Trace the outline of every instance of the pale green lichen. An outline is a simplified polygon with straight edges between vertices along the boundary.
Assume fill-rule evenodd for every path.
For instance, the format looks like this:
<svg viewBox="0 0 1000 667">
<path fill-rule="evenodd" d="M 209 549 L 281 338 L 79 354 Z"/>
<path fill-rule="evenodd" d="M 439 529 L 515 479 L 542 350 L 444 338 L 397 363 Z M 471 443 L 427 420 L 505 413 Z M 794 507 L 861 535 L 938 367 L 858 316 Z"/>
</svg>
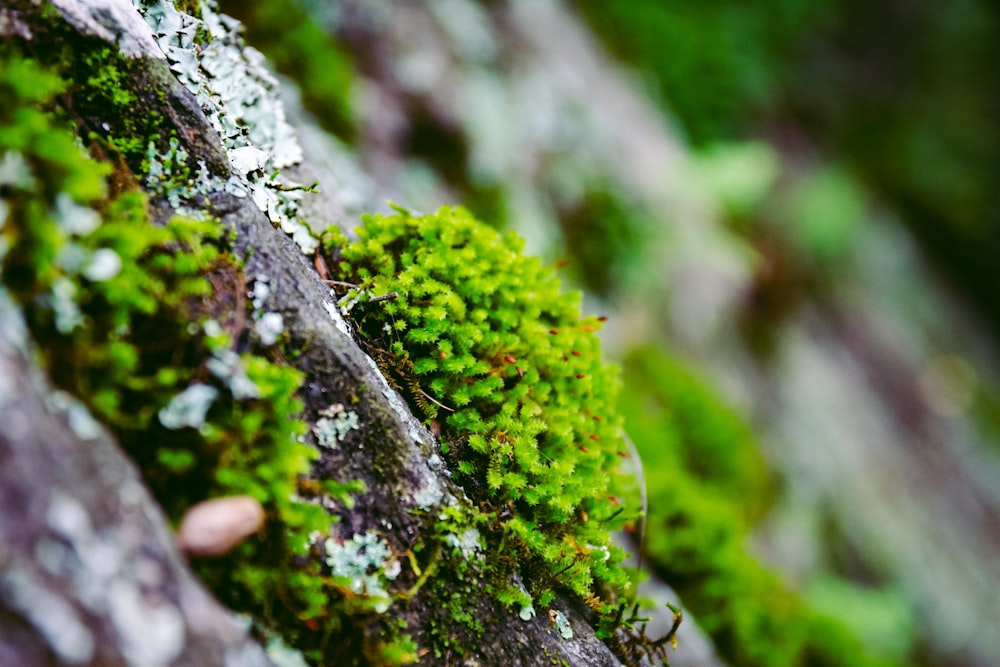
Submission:
<svg viewBox="0 0 1000 667">
<path fill-rule="evenodd" d="M 415 484 L 416 489 L 413 494 L 413 502 L 414 506 L 421 510 L 429 510 L 441 504 L 445 497 L 445 490 L 435 475 L 423 474 L 423 470 L 414 470 L 413 473 L 417 478 Z"/>
<path fill-rule="evenodd" d="M 469 560 L 481 554 L 482 552 L 481 536 L 478 530 L 470 527 L 465 530 L 460 534 L 451 533 L 445 536 L 445 543 L 458 550 L 464 560 Z M 441 518 L 447 518 L 443 514 Z"/>
<path fill-rule="evenodd" d="M 552 614 L 552 620 L 560 634 L 565 639 L 572 639 L 574 635 L 571 627 L 565 615 L 560 610 L 555 610 Z"/>
<path fill-rule="evenodd" d="M 67 422 L 71 430 L 82 440 L 92 440 L 100 436 L 103 432 L 100 423 L 93 417 L 88 409 L 73 396 L 65 392 L 56 390 L 50 394 L 47 401 L 52 408 L 65 414 Z"/>
<path fill-rule="evenodd" d="M 94 282 L 101 282 L 109 280 L 117 275 L 122 267 L 122 262 L 121 258 L 114 250 L 107 248 L 100 248 L 95 250 L 82 270 L 82 275 L 87 279 Z"/>
<path fill-rule="evenodd" d="M 265 275 L 261 275 L 254 281 L 252 290 L 250 294 L 253 308 L 252 317 L 254 324 L 254 330 L 261 344 L 268 346 L 275 344 L 285 328 L 283 316 L 279 313 L 273 312 L 265 312 L 264 307 L 272 292 L 269 277 Z"/>
<path fill-rule="evenodd" d="M 349 432 L 358 428 L 360 424 L 357 412 L 350 410 L 345 410 L 343 405 L 335 404 L 320 412 L 322 416 L 317 420 L 313 431 L 316 436 L 318 444 L 323 447 L 330 448 L 336 447 L 346 437 Z"/>
<path fill-rule="evenodd" d="M 275 667 L 309 667 L 301 652 L 289 647 L 277 636 L 273 636 L 268 639 L 266 647 L 266 654 Z"/>
<path fill-rule="evenodd" d="M 205 422 L 208 411 L 219 394 L 218 390 L 213 386 L 197 383 L 189 386 L 180 393 L 173 397 L 170 401 L 158 414 L 160 423 L 168 429 L 176 430 L 187 427 L 200 428 Z"/>
<path fill-rule="evenodd" d="M 275 344 L 280 336 L 284 331 L 284 323 L 283 316 L 278 313 L 268 312 L 255 319 L 254 329 L 261 343 L 265 346 L 269 346 Z"/>
<path fill-rule="evenodd" d="M 213 351 L 212 358 L 206 362 L 206 368 L 218 379 L 226 383 L 235 398 L 241 400 L 258 398 L 260 394 L 260 388 L 248 377 L 245 360 L 237 353 L 228 349 L 218 349 Z"/>
<path fill-rule="evenodd" d="M 302 152 L 277 93 L 277 82 L 265 67 L 260 53 L 241 42 L 238 22 L 217 12 L 215 2 L 201 2 L 201 19 L 181 12 L 168 0 L 133 0 L 133 4 L 144 16 L 175 75 L 197 98 L 208 119 L 221 138 L 233 172 L 229 182 L 213 180 L 202 166 L 193 182 L 196 189 L 191 193 L 164 192 L 174 207 L 206 189 L 224 189 L 236 195 L 249 196 L 271 221 L 289 235 L 306 254 L 314 252 L 319 244 L 307 225 L 298 219 L 299 203 L 307 188 L 282 176 L 281 169 L 301 162 Z M 151 172 L 157 169 L 156 179 L 172 179 L 170 166 L 179 155 L 156 156 L 154 151 L 150 160 Z M 198 44 L 198 36 L 203 31 L 209 38 L 207 44 Z M 154 167 L 158 161 L 165 167 Z"/>
<path fill-rule="evenodd" d="M 387 590 L 388 582 L 396 579 L 401 571 L 401 566 L 384 540 L 375 531 L 369 531 L 363 534 L 355 534 L 353 538 L 345 541 L 329 538 L 324 543 L 326 557 L 325 561 L 331 571 L 331 576 L 345 580 L 349 588 L 354 594 L 364 596 L 372 601 L 374 612 L 383 613 L 388 609 L 392 602 Z"/>
<path fill-rule="evenodd" d="M 261 274 L 255 278 L 251 292 L 252 305 L 255 310 L 262 310 L 267 300 L 271 294 L 270 279 L 267 275 Z"/>
</svg>

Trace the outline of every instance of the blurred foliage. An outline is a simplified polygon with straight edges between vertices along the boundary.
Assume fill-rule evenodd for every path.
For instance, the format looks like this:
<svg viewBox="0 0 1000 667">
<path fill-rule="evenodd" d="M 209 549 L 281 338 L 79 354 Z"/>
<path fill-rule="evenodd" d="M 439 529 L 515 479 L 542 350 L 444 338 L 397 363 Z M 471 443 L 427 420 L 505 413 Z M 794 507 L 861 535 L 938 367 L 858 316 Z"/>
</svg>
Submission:
<svg viewBox="0 0 1000 667">
<path fill-rule="evenodd" d="M 868 645 L 900 660 L 904 660 L 916 637 L 916 627 L 915 614 L 903 592 L 890 588 L 866 588 L 833 576 L 824 576 L 809 582 L 803 590 L 804 597 L 813 608 L 839 620 Z"/>
<path fill-rule="evenodd" d="M 721 208 L 724 215 L 739 228 L 743 228 L 757 214 L 758 209 L 779 178 L 782 166 L 779 157 L 774 149 L 764 142 L 754 141 L 750 142 L 733 142 L 716 144 L 695 155 L 695 170 L 699 181 Z"/>
<path fill-rule="evenodd" d="M 620 401 L 628 429 L 643 460 L 649 496 L 644 551 L 651 567 L 676 590 L 728 663 L 744 667 L 893 665 L 894 659 L 874 656 L 841 623 L 818 611 L 758 562 L 745 546 L 752 523 L 767 509 L 774 488 L 748 425 L 715 397 L 715 393 L 681 364 L 653 348 L 635 350 L 624 363 L 626 388 Z M 872 645 L 898 657 L 909 647 L 910 634 L 901 631 L 893 647 Z M 885 618 L 874 604 L 867 607 L 878 621 Z"/>
<path fill-rule="evenodd" d="M 859 235 L 859 227 L 865 218 L 867 207 L 864 194 L 846 172 L 833 166 L 827 166 L 811 172 L 792 183 L 783 205 L 782 223 L 795 249 L 805 262 L 813 262 L 826 269 L 843 267 Z"/>
<path fill-rule="evenodd" d="M 222 0 L 219 5 L 223 11 L 239 19 L 246 26 L 246 39 L 267 56 L 278 71 L 292 78 L 298 83 L 305 105 L 325 129 L 347 141 L 352 140 L 355 131 L 351 97 L 355 73 L 352 58 L 322 26 L 293 0 L 269 0 L 265 2 L 242 2 L 234 0 Z"/>
<path fill-rule="evenodd" d="M 594 184 L 571 197 L 556 197 L 555 211 L 567 251 L 572 259 L 566 268 L 577 284 L 602 297 L 618 291 L 638 278 L 635 274 L 645 267 L 645 257 L 652 223 L 641 207 L 629 201 L 610 184 L 598 185 Z"/>
<path fill-rule="evenodd" d="M 768 467 L 759 450 L 749 424 L 723 403 L 716 392 L 698 378 L 696 373 L 654 346 L 633 349 L 624 361 L 625 385 L 621 407 L 628 431 L 642 454 L 643 463 L 651 470 L 678 470 L 715 495 L 740 506 L 740 515 L 748 521 L 760 517 L 767 509 L 773 486 Z M 652 486 L 659 486 L 660 479 L 651 478 Z"/>
<path fill-rule="evenodd" d="M 826 0 L 812 3 L 787 0 L 765 4 L 719 0 L 693 4 L 677 0 L 573 1 L 613 52 L 636 70 L 652 93 L 673 114 L 696 147 L 764 135 L 793 151 L 801 148 L 801 134 L 838 159 L 901 216 L 933 258 L 1000 333 L 1000 303 L 992 293 L 1000 278 L 1000 210 L 993 204 L 1000 175 L 1000 87 L 995 84 L 995 64 L 1000 61 L 1000 16 L 996 5 L 982 0 L 861 3 L 854 0 Z"/>
</svg>

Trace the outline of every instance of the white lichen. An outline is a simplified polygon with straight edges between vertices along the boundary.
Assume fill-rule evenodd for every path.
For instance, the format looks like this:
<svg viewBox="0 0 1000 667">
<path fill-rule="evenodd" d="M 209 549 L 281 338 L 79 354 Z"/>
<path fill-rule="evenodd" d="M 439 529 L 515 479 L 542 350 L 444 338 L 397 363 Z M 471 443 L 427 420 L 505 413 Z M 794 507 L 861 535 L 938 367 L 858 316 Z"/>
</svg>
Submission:
<svg viewBox="0 0 1000 667">
<path fill-rule="evenodd" d="M 415 506 L 423 510 L 427 510 L 439 506 L 443 501 L 445 492 L 443 487 L 435 476 L 428 469 L 425 474 L 419 475 L 419 479 L 417 482 L 417 487 L 413 494 L 413 502 Z"/>
<path fill-rule="evenodd" d="M 200 383 L 191 385 L 179 394 L 175 395 L 165 407 L 160 410 L 158 416 L 162 425 L 169 429 L 175 430 L 187 427 L 200 428 L 205 422 L 207 412 L 218 395 L 218 390 L 214 387 Z"/>
<path fill-rule="evenodd" d="M 330 567 L 332 576 L 346 580 L 350 590 L 356 594 L 376 599 L 375 610 L 379 613 L 386 611 L 391 603 L 387 589 L 388 582 L 397 578 L 401 569 L 386 542 L 374 531 L 370 530 L 363 534 L 355 534 L 353 538 L 342 543 L 333 538 L 328 538 L 324 544 L 326 555 L 326 564 Z"/>
<path fill-rule="evenodd" d="M 71 430 L 82 440 L 92 440 L 97 438 L 103 433 L 103 428 L 99 422 L 93 417 L 84 405 L 74 400 L 71 405 L 67 408 L 66 415 L 68 424 Z"/>
<path fill-rule="evenodd" d="M 555 625 L 561 636 L 565 639 L 572 639 L 574 635 L 571 627 L 565 615 L 561 611 L 555 610 L 551 613 L 551 617 Z"/>
<path fill-rule="evenodd" d="M 130 58 L 150 57 L 159 58 L 163 56 L 147 25 L 142 22 L 129 5 L 128 0 L 53 0 L 53 4 L 77 30 L 116 45 L 122 54 Z"/>
<path fill-rule="evenodd" d="M 264 306 L 271 293 L 270 280 L 268 276 L 261 274 L 255 279 L 251 293 L 253 309 L 258 310 L 263 309 Z"/>
<path fill-rule="evenodd" d="M 250 296 L 253 308 L 252 315 L 254 322 L 254 329 L 261 343 L 266 346 L 273 345 L 284 331 L 284 320 L 281 314 L 273 312 L 264 312 L 264 307 L 272 292 L 269 276 L 261 275 L 254 282 Z"/>
<path fill-rule="evenodd" d="M 300 651 L 291 648 L 284 643 L 276 634 L 268 638 L 266 649 L 266 654 L 275 667 L 308 667 L 308 664 Z"/>
<path fill-rule="evenodd" d="M 101 282 L 109 280 L 117 275 L 120 271 L 122 267 L 122 261 L 119 255 L 115 251 L 108 248 L 100 248 L 93 252 L 83 270 L 83 276 L 89 280 L 95 282 Z"/>
<path fill-rule="evenodd" d="M 237 21 L 217 12 L 214 1 L 205 0 L 201 3 L 202 19 L 179 12 L 172 3 L 162 0 L 153 3 L 133 0 L 133 4 L 143 14 L 175 75 L 195 95 L 207 118 L 221 138 L 234 174 L 228 183 L 216 183 L 205 173 L 199 173 L 198 181 L 240 196 L 250 195 L 255 203 L 273 223 L 289 234 L 306 255 L 315 252 L 319 243 L 308 227 L 298 217 L 301 198 L 307 189 L 282 177 L 279 170 L 302 161 L 302 151 L 279 98 L 277 81 L 266 68 L 262 54 L 242 42 Z M 211 37 L 206 45 L 195 43 L 200 29 Z M 165 194 L 174 206 L 169 189 Z M 156 179 L 163 180 L 162 169 Z M 169 165 L 169 155 L 163 162 Z M 173 193 L 178 200 L 183 196 Z"/>
<path fill-rule="evenodd" d="M 216 377 L 226 383 L 233 395 L 238 400 L 258 398 L 260 393 L 258 386 L 247 376 L 245 364 L 239 354 L 227 348 L 223 348 L 213 351 L 213 357 L 206 362 L 207 369 Z M 217 335 L 223 332 L 216 321 L 212 331 L 218 331 Z M 209 329 L 206 322 L 205 332 L 210 336 Z"/>
<path fill-rule="evenodd" d="M 266 346 L 273 345 L 284 331 L 284 321 L 281 314 L 272 312 L 268 312 L 261 315 L 255 322 L 255 331 L 262 344 Z"/>
<path fill-rule="evenodd" d="M 77 288 L 73 281 L 61 276 L 53 282 L 51 293 L 49 297 L 55 316 L 56 329 L 61 333 L 68 334 L 84 323 L 83 316 L 76 301 Z"/>
<path fill-rule="evenodd" d="M 482 547 L 478 530 L 474 528 L 468 528 L 460 535 L 450 533 L 445 536 L 445 542 L 449 545 L 459 550 L 463 558 L 467 561 L 477 556 L 482 551 Z M 448 519 L 447 515 L 441 515 L 441 519 Z"/>
<path fill-rule="evenodd" d="M 318 445 L 329 448 L 336 447 L 346 436 L 351 431 L 358 428 L 360 424 L 357 413 L 353 411 L 346 411 L 338 404 L 323 411 L 324 416 L 318 419 L 313 429 Z"/>
<path fill-rule="evenodd" d="M 221 336 L 225 333 L 222 327 L 216 319 L 207 319 L 202 323 L 200 328 L 208 338 L 217 338 Z M 193 335 L 197 334 L 199 327 L 197 324 L 193 323 L 189 326 L 189 332 Z"/>
<path fill-rule="evenodd" d="M 229 155 L 230 163 L 236 173 L 244 176 L 256 171 L 261 171 L 266 165 L 270 156 L 268 153 L 253 146 L 244 146 L 230 151 Z"/>
<path fill-rule="evenodd" d="M 69 234 L 77 236 L 85 236 L 96 230 L 101 224 L 100 216 L 96 211 L 89 207 L 77 204 L 69 194 L 62 192 L 57 195 L 53 212 L 55 221 Z"/>
</svg>

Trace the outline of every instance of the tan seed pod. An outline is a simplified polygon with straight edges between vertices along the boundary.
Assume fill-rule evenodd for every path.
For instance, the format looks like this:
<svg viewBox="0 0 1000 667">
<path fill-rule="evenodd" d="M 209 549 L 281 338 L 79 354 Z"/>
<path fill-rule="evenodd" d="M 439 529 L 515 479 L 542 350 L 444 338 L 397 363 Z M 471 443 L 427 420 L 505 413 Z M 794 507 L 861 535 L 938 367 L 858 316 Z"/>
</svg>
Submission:
<svg viewBox="0 0 1000 667">
<path fill-rule="evenodd" d="M 245 538 L 258 530 L 263 522 L 264 510 L 257 500 L 249 496 L 235 496 L 207 500 L 196 504 L 188 509 L 183 518 L 178 533 L 178 539 L 181 549 L 192 555 L 203 556 L 219 556 L 228 552 Z"/>
</svg>

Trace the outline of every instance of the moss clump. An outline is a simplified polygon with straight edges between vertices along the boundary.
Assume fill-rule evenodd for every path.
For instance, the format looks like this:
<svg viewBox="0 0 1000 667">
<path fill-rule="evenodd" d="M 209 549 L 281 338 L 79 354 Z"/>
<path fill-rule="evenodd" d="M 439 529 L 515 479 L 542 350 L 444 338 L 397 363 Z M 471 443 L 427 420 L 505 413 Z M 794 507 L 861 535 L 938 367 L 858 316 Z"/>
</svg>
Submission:
<svg viewBox="0 0 1000 667">
<path fill-rule="evenodd" d="M 234 609 L 252 615 L 264 630 L 277 634 L 319 664 L 340 652 L 334 636 L 349 631 L 352 611 L 311 535 L 328 534 L 332 519 L 321 507 L 296 499 L 320 493 L 347 502 L 349 486 L 302 480 L 316 451 L 299 441 L 306 427 L 297 417 L 303 408 L 295 394 L 303 378 L 300 372 L 268 360 L 268 350 L 242 325 L 247 314 L 217 310 L 227 295 L 238 305 L 247 287 L 218 222 L 176 218 L 160 228 L 150 223 L 143 198 L 137 194 L 107 199 L 105 181 L 110 169 L 83 156 L 69 127 L 37 107 L 67 86 L 32 61 L 0 51 L 0 94 L 6 102 L 0 110 L 0 275 L 3 287 L 19 302 L 43 363 L 57 386 L 75 395 L 110 429 L 139 466 L 144 477 L 173 522 L 193 503 L 210 497 L 245 494 L 258 499 L 267 512 L 261 539 L 248 539 L 226 558 L 196 564 L 215 593 Z"/>
<path fill-rule="evenodd" d="M 417 216 L 399 208 L 395 215 L 366 217 L 357 242 L 343 245 L 338 279 L 354 285 L 341 300 L 365 344 L 387 377 L 401 388 L 417 412 L 440 431 L 443 452 L 454 468 L 455 478 L 491 521 L 490 539 L 498 561 L 507 560 L 498 596 L 509 604 L 549 603 L 554 588 L 568 588 L 607 614 L 613 610 L 607 598 L 601 599 L 600 582 L 624 589 L 627 579 L 618 565 L 623 555 L 609 543 L 610 533 L 635 519 L 635 512 L 622 506 L 630 482 L 619 466 L 625 453 L 616 401 L 619 384 L 617 369 L 602 362 L 597 335 L 601 319 L 580 316 L 579 293 L 562 292 L 552 269 L 523 254 L 523 241 L 512 234 L 500 235 L 462 209 L 445 207 L 433 215 Z M 531 595 L 509 584 L 511 574 L 519 574 Z"/>
</svg>

